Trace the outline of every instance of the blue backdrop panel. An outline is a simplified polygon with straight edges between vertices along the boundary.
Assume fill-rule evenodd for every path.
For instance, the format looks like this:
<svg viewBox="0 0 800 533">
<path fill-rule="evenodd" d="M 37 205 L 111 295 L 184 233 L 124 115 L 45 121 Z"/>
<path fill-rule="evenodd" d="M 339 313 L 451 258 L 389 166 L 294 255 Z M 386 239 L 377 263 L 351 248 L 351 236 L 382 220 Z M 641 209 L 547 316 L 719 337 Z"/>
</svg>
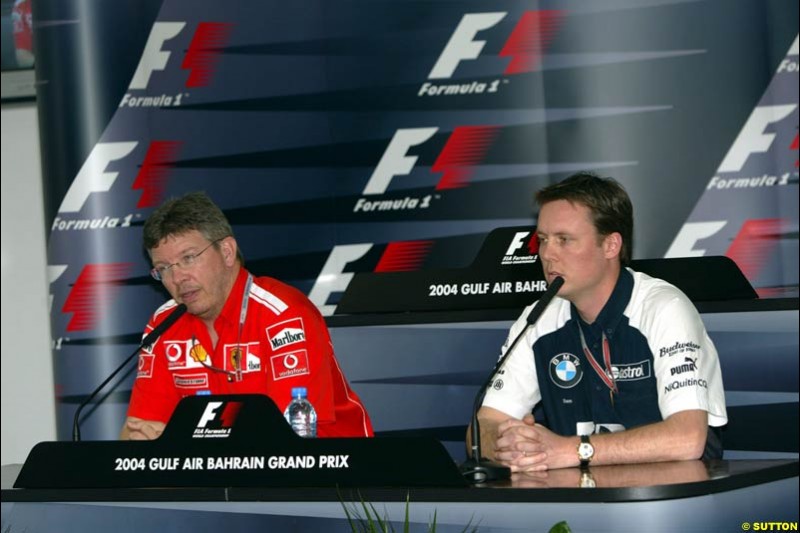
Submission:
<svg viewBox="0 0 800 533">
<path fill-rule="evenodd" d="M 797 195 L 797 2 L 777 0 L 640 1 L 425 1 L 199 2 L 123 0 L 111 3 L 41 0 L 34 6 L 48 247 L 59 438 L 67 438 L 75 405 L 136 346 L 147 317 L 167 296 L 148 276 L 149 263 L 141 248 L 142 222 L 165 197 L 205 189 L 230 217 L 251 271 L 285 280 L 307 293 L 326 315 L 335 314 L 337 301 L 355 272 L 455 268 L 470 262 L 489 230 L 536 222 L 531 197 L 536 190 L 582 168 L 617 177 L 629 190 L 637 210 L 635 256 L 664 257 L 686 223 L 721 220 L 706 208 L 710 181 L 759 108 L 768 89 L 786 114 L 769 123 L 777 146 L 787 146 L 791 168 L 747 169 L 746 175 L 790 173 L 783 186 L 739 194 L 733 204 L 717 192 L 710 202 L 735 206 L 738 218 L 723 231 L 744 227 L 744 219 L 779 219 L 780 245 L 768 248 L 770 274 L 755 269 L 754 279 L 778 295 L 796 294 L 796 257 Z M 354 374 L 356 390 L 368 401 L 377 429 L 415 429 L 432 424 L 424 419 L 399 421 L 381 404 L 402 386 L 396 383 L 364 382 Z M 86 418 L 86 438 L 115 438 L 130 390 L 130 377 Z M 462 426 L 471 393 L 455 382 L 453 404 L 436 425 Z M 370 350 L 371 381 L 402 377 L 389 372 L 398 354 Z M 756 241 L 713 252 L 747 259 L 740 251 L 773 239 L 776 222 L 755 222 Z M 468 373 L 487 367 L 496 354 L 482 340 L 469 347 L 474 361 Z M 336 345 L 343 363 L 353 375 L 361 352 Z M 465 329 L 455 326 L 436 333 L 458 344 Z M 765 214 L 769 202 L 781 205 L 778 214 Z M 438 374 L 449 367 L 443 350 Z M 794 82 L 794 92 L 772 87 Z M 398 260 L 411 249 L 414 260 Z M 688 247 L 688 256 L 705 247 Z"/>
</svg>

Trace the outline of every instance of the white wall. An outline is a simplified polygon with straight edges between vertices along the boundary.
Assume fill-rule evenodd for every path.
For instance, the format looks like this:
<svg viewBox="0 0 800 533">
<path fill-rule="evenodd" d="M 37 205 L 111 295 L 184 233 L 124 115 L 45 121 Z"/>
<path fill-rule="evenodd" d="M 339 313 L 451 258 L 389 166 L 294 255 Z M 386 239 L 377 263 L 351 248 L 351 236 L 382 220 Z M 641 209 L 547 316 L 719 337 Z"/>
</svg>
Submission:
<svg viewBox="0 0 800 533">
<path fill-rule="evenodd" d="M 55 440 L 55 406 L 50 344 L 49 304 L 43 203 L 37 115 L 35 103 L 27 103 L 3 104 L 0 112 L 2 117 L 0 147 L 2 193 L 1 247 L 2 303 L 0 359 L 2 363 L 1 374 L 0 464 L 22 463 L 33 445 L 44 440 Z"/>
</svg>

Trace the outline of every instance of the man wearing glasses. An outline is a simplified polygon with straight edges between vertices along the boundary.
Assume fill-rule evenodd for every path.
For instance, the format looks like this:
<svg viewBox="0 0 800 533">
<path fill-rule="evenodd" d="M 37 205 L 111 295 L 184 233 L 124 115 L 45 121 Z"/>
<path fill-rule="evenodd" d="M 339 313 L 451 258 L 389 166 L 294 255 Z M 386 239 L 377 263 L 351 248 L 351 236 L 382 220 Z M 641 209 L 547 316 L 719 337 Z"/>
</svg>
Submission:
<svg viewBox="0 0 800 533">
<path fill-rule="evenodd" d="M 220 209 L 203 193 L 192 193 L 169 201 L 154 212 L 144 225 L 144 246 L 153 261 L 152 277 L 161 282 L 173 298 L 155 311 L 144 333 L 150 333 L 178 304 L 186 304 L 187 312 L 154 344 L 140 353 L 139 370 L 132 392 L 127 418 L 121 433 L 121 439 L 143 440 L 158 438 L 181 397 L 199 394 L 228 394 L 257 393 L 269 395 L 281 411 L 289 404 L 293 387 L 306 387 L 318 416 L 318 436 L 323 437 L 365 437 L 374 435 L 370 419 L 358 396 L 351 390 L 338 365 L 324 320 L 314 305 L 298 290 L 269 277 L 255 277 L 243 267 L 243 259 L 229 223 Z"/>
</svg>

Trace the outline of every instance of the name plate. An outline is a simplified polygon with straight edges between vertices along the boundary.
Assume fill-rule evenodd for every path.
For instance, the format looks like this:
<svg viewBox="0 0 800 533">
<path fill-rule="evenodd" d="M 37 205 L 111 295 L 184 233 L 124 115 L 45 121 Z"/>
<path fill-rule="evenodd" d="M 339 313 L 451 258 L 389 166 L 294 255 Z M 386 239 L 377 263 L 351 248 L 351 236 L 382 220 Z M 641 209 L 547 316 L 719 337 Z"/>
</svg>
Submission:
<svg viewBox="0 0 800 533">
<path fill-rule="evenodd" d="M 413 438 L 301 438 L 293 432 L 271 399 L 262 395 L 189 396 L 180 402 L 161 437 L 153 441 L 42 442 L 32 449 L 15 483 L 14 488 L 40 489 L 69 488 L 222 487 L 375 487 L 381 486 L 458 487 L 467 485 L 444 447 L 435 439 Z"/>
</svg>

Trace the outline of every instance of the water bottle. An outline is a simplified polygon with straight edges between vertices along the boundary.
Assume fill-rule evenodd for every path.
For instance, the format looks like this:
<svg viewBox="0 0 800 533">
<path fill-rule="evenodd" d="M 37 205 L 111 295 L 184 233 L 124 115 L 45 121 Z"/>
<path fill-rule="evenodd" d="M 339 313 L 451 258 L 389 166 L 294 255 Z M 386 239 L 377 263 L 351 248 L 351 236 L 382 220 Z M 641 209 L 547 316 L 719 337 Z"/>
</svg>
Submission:
<svg viewBox="0 0 800 533">
<path fill-rule="evenodd" d="M 297 435 L 307 438 L 312 438 L 316 437 L 317 414 L 313 406 L 307 399 L 307 389 L 304 387 L 294 387 L 291 393 L 293 399 L 289 404 L 284 412 L 284 416 Z"/>
</svg>

